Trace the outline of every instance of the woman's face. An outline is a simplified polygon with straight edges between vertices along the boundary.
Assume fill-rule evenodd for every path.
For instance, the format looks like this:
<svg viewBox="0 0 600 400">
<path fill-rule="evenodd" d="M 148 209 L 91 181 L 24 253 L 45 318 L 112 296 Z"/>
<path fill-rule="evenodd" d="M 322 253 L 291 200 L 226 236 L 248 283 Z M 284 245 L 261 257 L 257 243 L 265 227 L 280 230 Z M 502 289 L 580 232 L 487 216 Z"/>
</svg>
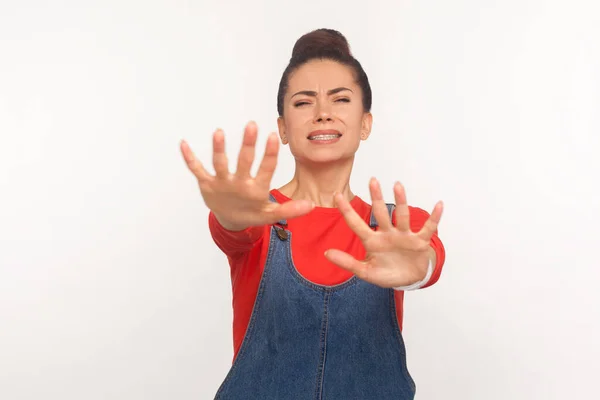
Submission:
<svg viewBox="0 0 600 400">
<path fill-rule="evenodd" d="M 372 121 L 372 114 L 364 112 L 362 100 L 362 90 L 355 80 L 352 69 L 335 61 L 325 60 L 314 60 L 305 64 L 290 75 L 287 93 L 284 98 L 283 116 L 278 119 L 279 132 L 283 144 L 289 144 L 291 152 L 298 161 L 313 163 L 333 162 L 353 158 L 361 140 L 366 140 L 370 133 Z"/>
</svg>

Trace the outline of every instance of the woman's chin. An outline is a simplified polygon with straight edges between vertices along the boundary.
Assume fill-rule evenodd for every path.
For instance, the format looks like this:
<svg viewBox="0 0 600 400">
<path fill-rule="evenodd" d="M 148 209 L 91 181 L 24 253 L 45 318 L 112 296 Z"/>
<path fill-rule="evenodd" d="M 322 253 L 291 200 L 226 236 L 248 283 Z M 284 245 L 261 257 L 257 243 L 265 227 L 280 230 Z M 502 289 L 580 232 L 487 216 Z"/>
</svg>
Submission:
<svg viewBox="0 0 600 400">
<path fill-rule="evenodd" d="M 334 164 L 347 163 L 352 163 L 354 159 L 354 153 L 348 154 L 344 154 L 329 152 L 312 152 L 312 154 L 306 154 L 300 157 L 296 157 L 297 161 L 303 164 L 310 165 L 316 165 L 321 166 Z"/>
</svg>

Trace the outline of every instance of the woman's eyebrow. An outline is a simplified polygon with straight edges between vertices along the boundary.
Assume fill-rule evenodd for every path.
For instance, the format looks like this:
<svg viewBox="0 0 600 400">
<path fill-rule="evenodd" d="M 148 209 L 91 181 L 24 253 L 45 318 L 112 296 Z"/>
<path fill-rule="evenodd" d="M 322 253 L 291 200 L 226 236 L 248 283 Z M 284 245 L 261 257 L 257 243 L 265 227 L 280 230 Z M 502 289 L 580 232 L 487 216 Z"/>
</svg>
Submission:
<svg viewBox="0 0 600 400">
<path fill-rule="evenodd" d="M 294 94 L 292 97 L 299 95 L 305 95 L 315 97 L 317 96 L 317 92 L 313 91 L 305 90 L 304 91 L 300 91 Z M 332 89 L 327 92 L 327 95 L 332 95 L 346 90 L 352 92 L 352 90 L 348 88 L 344 87 L 337 87 L 339 88 Z"/>
</svg>

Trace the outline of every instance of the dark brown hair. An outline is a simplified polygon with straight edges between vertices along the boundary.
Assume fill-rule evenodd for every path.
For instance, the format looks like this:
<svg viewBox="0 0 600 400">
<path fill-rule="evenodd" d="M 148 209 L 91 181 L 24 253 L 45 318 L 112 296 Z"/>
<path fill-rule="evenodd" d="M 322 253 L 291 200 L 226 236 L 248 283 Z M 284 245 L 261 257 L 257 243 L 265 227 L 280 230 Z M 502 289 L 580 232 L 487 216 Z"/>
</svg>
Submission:
<svg viewBox="0 0 600 400">
<path fill-rule="evenodd" d="M 316 59 L 325 59 L 338 62 L 351 68 L 355 75 L 356 81 L 362 90 L 362 97 L 363 107 L 365 112 L 370 112 L 372 101 L 372 97 L 371 88 L 367 76 L 360 63 L 352 55 L 347 39 L 339 32 L 335 30 L 322 28 L 324 29 L 318 29 L 303 35 L 295 43 L 290 61 L 284 72 L 279 85 L 277 100 L 277 107 L 279 116 L 283 116 L 283 108 L 284 97 L 289 85 L 289 78 L 292 73 L 307 62 Z"/>
</svg>

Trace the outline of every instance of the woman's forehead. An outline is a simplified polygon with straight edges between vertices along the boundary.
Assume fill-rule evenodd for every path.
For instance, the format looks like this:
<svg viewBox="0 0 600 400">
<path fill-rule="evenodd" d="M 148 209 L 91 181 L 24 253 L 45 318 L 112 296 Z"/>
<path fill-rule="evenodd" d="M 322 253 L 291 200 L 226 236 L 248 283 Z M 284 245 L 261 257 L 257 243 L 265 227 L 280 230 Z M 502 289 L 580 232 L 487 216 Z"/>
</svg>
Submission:
<svg viewBox="0 0 600 400">
<path fill-rule="evenodd" d="M 289 82 L 289 91 L 293 92 L 296 90 L 328 90 L 339 87 L 346 87 L 354 89 L 356 86 L 354 75 L 350 67 L 344 65 L 334 61 L 326 60 L 315 60 L 307 63 L 298 68 L 290 77 Z"/>
</svg>

